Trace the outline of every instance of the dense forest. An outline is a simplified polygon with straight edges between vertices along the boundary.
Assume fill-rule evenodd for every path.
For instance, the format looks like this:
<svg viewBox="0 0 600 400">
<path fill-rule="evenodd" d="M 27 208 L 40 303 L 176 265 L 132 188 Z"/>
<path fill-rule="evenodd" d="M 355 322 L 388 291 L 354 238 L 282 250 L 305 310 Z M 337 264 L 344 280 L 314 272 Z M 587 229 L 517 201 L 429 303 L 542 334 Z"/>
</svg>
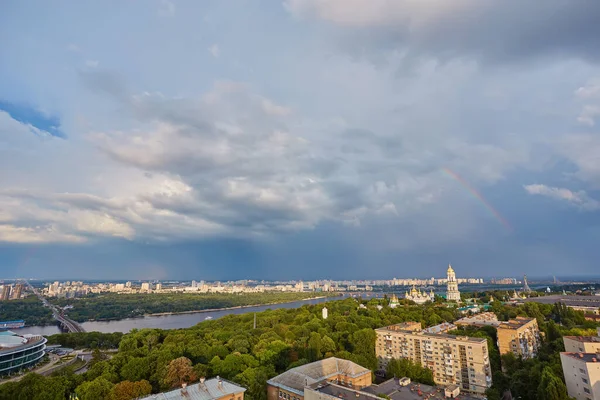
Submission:
<svg viewBox="0 0 600 400">
<path fill-rule="evenodd" d="M 456 309 L 437 304 L 417 306 L 405 303 L 394 310 L 385 305 L 381 311 L 375 306 L 386 304 L 385 298 L 363 301 L 367 309 L 359 308 L 355 299 L 328 302 L 329 318 L 323 321 L 321 314 L 322 305 L 307 305 L 300 308 L 270 310 L 258 314 L 257 328 L 253 330 L 253 314 L 231 315 L 216 320 L 203 322 L 191 328 L 167 331 L 154 329 L 135 330 L 119 338 L 92 333 L 81 334 L 71 342 L 61 342 L 63 335 L 57 335 L 51 340 L 77 347 L 110 347 L 118 341 L 119 352 L 110 359 L 97 350 L 90 369 L 82 375 L 75 375 L 67 369 L 55 376 L 43 377 L 32 374 L 19 383 L 11 383 L 0 386 L 0 399 L 64 399 L 76 392 L 80 400 L 113 399 L 123 400 L 169 389 L 187 380 L 194 381 L 199 377 L 219 375 L 245 386 L 248 400 L 266 399 L 266 380 L 292 367 L 331 356 L 349 359 L 371 369 L 376 369 L 374 328 L 405 321 L 420 321 L 427 326 L 458 318 Z M 489 339 L 494 383 L 488 394 L 489 400 L 496 400 L 507 388 L 523 399 L 567 399 L 558 352 L 562 350 L 562 334 L 591 334 L 595 324 L 584 320 L 582 314 L 561 306 L 530 303 L 514 307 L 495 302 L 494 311 L 504 318 L 520 315 L 537 318 L 546 337 L 538 358 L 525 361 L 508 356 L 503 357 L 507 373 L 500 370 L 500 358 L 495 344 L 495 328 L 469 329 L 454 333 L 485 337 Z M 406 375 L 419 382 L 431 383 L 431 372 L 409 362 L 400 360 L 389 365 L 387 375 Z"/>
<path fill-rule="evenodd" d="M 27 326 L 38 325 L 47 325 L 56 324 L 56 321 L 53 319 L 51 310 L 43 305 L 39 299 L 35 296 L 30 296 L 24 299 L 5 301 L 0 301 L 0 321 L 21 320 L 22 318 Z"/>
<path fill-rule="evenodd" d="M 53 299 L 52 302 L 62 307 L 69 305 L 74 307 L 68 311 L 69 318 L 79 322 L 91 320 L 111 320 L 135 317 L 156 313 L 174 313 L 233 307 L 289 302 L 311 298 L 317 296 L 327 296 L 327 294 L 300 292 L 267 292 L 265 293 L 224 294 L 178 293 L 126 294 L 105 293 L 74 299 Z"/>
</svg>

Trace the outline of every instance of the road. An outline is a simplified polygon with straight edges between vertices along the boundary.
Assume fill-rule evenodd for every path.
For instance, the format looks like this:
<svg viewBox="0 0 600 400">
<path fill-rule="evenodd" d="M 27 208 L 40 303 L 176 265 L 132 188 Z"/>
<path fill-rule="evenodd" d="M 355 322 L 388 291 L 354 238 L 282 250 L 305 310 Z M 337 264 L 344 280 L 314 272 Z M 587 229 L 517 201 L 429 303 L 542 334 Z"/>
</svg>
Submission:
<svg viewBox="0 0 600 400">
<path fill-rule="evenodd" d="M 26 282 L 29 288 L 42 302 L 44 306 L 49 307 L 52 311 L 53 316 L 60 324 L 63 328 L 69 332 L 85 332 L 84 328 L 78 323 L 68 318 L 59 307 L 48 302 L 48 300 L 32 286 L 31 286 L 27 280 Z"/>
</svg>

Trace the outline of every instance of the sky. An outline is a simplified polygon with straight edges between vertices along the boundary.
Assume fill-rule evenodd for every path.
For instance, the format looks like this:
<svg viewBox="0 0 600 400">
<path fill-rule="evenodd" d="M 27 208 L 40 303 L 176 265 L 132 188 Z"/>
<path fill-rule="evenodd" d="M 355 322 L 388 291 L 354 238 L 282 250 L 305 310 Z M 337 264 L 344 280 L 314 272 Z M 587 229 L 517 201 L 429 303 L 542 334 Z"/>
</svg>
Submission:
<svg viewBox="0 0 600 400">
<path fill-rule="evenodd" d="M 559 0 L 453 0 L 253 0 L 43 1 L 27 0 L 0 4 L 0 278 L 132 279 L 344 279 L 443 276 L 450 262 L 460 277 L 599 275 L 600 249 L 600 1 Z"/>
</svg>

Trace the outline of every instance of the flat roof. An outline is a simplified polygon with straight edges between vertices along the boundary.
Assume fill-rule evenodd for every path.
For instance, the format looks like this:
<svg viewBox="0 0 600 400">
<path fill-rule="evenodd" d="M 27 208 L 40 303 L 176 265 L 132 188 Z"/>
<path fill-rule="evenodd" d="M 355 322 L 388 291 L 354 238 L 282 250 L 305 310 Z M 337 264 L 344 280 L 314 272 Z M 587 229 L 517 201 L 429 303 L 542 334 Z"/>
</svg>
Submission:
<svg viewBox="0 0 600 400">
<path fill-rule="evenodd" d="M 213 378 L 205 381 L 203 384 L 199 383 L 190 384 L 184 389 L 180 388 L 167 392 L 149 395 L 149 396 L 141 398 L 140 400 L 147 400 L 151 399 L 160 400 L 176 400 L 180 399 L 193 400 L 211 400 L 218 399 L 224 396 L 231 395 L 246 391 L 246 389 L 222 378 Z M 218 384 L 220 380 L 221 385 Z"/>
<path fill-rule="evenodd" d="M 267 381 L 268 385 L 276 386 L 303 396 L 305 386 L 320 382 L 329 378 L 340 374 L 355 378 L 371 372 L 370 370 L 359 365 L 351 361 L 333 357 L 325 359 L 293 368 Z"/>
<path fill-rule="evenodd" d="M 560 354 L 588 363 L 600 363 L 600 355 L 596 353 L 589 353 L 567 352 L 561 352 Z"/>
<path fill-rule="evenodd" d="M 516 329 L 524 326 L 535 320 L 535 318 L 519 317 L 515 318 L 517 319 L 511 319 L 508 321 L 501 321 L 497 328 L 513 329 Z"/>
<path fill-rule="evenodd" d="M 399 378 L 394 378 L 377 385 L 372 385 L 359 390 L 346 387 L 341 385 L 329 383 L 310 385 L 311 389 L 344 400 L 382 400 L 377 394 L 383 394 L 389 397 L 393 400 L 421 400 L 425 398 L 432 399 L 445 399 L 444 387 L 434 387 L 427 385 L 412 382 L 406 386 L 399 385 Z M 470 400 L 477 399 L 467 394 L 461 394 L 455 399 Z"/>
<path fill-rule="evenodd" d="M 557 302 L 561 302 L 569 306 L 577 306 L 600 307 L 600 296 L 589 296 L 567 295 L 550 295 L 548 296 L 533 297 L 523 300 L 526 302 L 534 302 L 548 304 L 553 304 Z"/>
<path fill-rule="evenodd" d="M 591 342 L 596 343 L 600 343 L 600 337 L 596 336 L 564 336 L 564 338 L 567 338 L 576 341 L 584 343 L 588 342 L 587 343 Z"/>
<path fill-rule="evenodd" d="M 431 333 L 420 331 L 402 330 L 388 329 L 388 327 L 383 327 L 375 329 L 376 331 L 381 332 L 397 333 L 397 332 L 410 334 L 421 337 L 425 338 L 438 339 L 448 339 L 468 342 L 475 343 L 480 343 L 487 342 L 487 339 L 483 338 L 479 338 L 460 335 L 453 335 L 442 333 Z"/>
</svg>

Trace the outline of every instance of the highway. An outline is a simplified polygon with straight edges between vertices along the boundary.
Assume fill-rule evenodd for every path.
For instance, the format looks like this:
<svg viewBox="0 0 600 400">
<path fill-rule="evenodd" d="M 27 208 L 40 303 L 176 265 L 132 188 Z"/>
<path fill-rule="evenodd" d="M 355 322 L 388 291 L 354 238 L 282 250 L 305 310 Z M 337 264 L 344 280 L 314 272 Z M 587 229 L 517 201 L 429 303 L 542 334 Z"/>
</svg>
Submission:
<svg viewBox="0 0 600 400">
<path fill-rule="evenodd" d="M 43 302 L 44 306 L 49 307 L 52 311 L 53 316 L 60 324 L 62 328 L 68 332 L 85 332 L 84 328 L 78 323 L 68 318 L 59 307 L 48 302 L 47 299 L 32 286 L 30 285 L 28 281 L 25 281 L 29 289 Z"/>
</svg>

